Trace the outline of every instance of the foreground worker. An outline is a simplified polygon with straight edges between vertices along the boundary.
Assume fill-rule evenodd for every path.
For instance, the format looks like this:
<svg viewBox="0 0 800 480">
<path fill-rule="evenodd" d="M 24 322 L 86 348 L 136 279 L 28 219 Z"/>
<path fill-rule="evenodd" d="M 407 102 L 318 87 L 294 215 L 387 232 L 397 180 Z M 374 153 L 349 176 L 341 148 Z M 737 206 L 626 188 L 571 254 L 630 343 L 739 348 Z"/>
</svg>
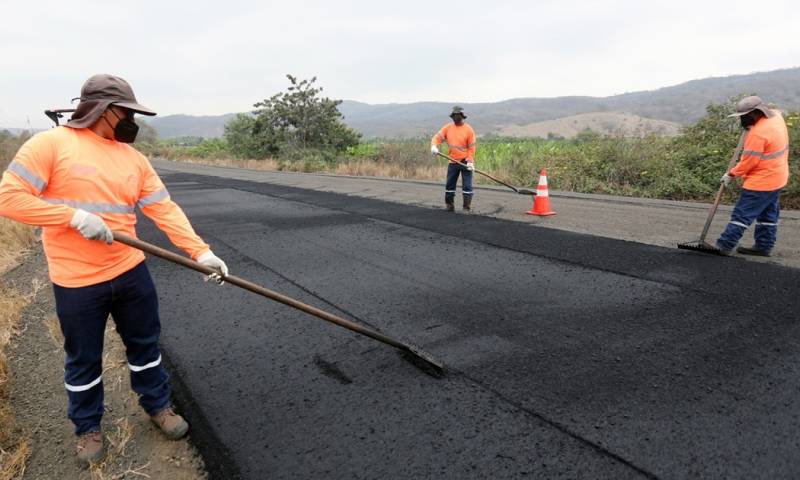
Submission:
<svg viewBox="0 0 800 480">
<path fill-rule="evenodd" d="M 450 118 L 454 121 L 441 128 L 431 141 L 431 153 L 435 155 L 439 153 L 438 146 L 444 142 L 448 143 L 449 155 L 454 161 L 449 162 L 448 167 L 445 194 L 446 207 L 448 211 L 454 211 L 454 201 L 459 174 L 462 178 L 463 208 L 466 212 L 470 210 L 473 196 L 472 182 L 474 169 L 474 159 L 476 151 L 476 142 L 474 130 L 463 120 L 467 118 L 461 107 L 454 106 Z"/>
<path fill-rule="evenodd" d="M 36 134 L 22 146 L 0 181 L 0 215 L 20 222 L 43 227 L 42 238 L 55 295 L 57 313 L 64 338 L 65 362 L 65 386 L 68 399 L 68 416 L 75 426 L 79 459 L 86 462 L 99 460 L 103 454 L 103 437 L 100 430 L 103 411 L 102 354 L 106 320 L 110 314 L 125 345 L 132 389 L 139 395 L 139 403 L 159 428 L 171 439 L 178 439 L 188 432 L 188 423 L 170 407 L 171 387 L 157 343 L 160 331 L 156 291 L 142 252 L 113 241 L 112 230 L 135 236 L 136 205 L 165 232 L 173 243 L 199 262 L 227 275 L 227 267 L 195 233 L 184 213 L 171 199 L 164 185 L 146 158 L 128 144 L 134 141 L 138 128 L 133 119 L 134 114 L 155 115 L 153 111 L 139 104 L 126 80 L 110 75 L 94 75 L 84 83 L 76 111 L 67 125 Z"/>
<path fill-rule="evenodd" d="M 723 254 L 730 255 L 735 250 L 746 255 L 770 256 L 776 241 L 780 209 L 779 200 L 781 189 L 787 184 L 789 176 L 789 139 L 787 127 L 781 112 L 770 108 L 757 96 L 751 96 L 743 99 L 737 103 L 735 113 L 730 116 L 739 116 L 743 128 L 748 130 L 740 160 L 721 180 L 727 186 L 734 177 L 743 177 L 743 184 L 739 198 L 726 228 L 717 241 L 717 246 Z M 751 247 L 736 247 L 741 237 L 754 220 L 756 221 L 755 234 L 755 245 Z"/>
</svg>

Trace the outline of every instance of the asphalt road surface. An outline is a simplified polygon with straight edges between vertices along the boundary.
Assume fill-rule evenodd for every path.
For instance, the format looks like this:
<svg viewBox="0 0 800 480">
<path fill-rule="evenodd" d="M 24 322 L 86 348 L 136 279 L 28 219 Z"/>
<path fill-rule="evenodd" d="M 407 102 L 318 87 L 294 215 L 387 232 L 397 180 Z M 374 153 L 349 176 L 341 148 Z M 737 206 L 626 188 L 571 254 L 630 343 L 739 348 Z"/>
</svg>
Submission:
<svg viewBox="0 0 800 480">
<path fill-rule="evenodd" d="M 798 270 L 779 265 L 712 256 L 476 215 L 448 214 L 442 210 L 270 183 L 172 171 L 161 170 L 173 198 L 184 208 L 198 232 L 228 264 L 234 274 L 418 345 L 448 365 L 448 375 L 437 380 L 401 358 L 392 348 L 235 287 L 204 284 L 198 274 L 154 258 L 149 261 L 161 298 L 163 348 L 174 376 L 177 403 L 192 423 L 192 437 L 215 478 L 494 478 L 797 478 L 800 474 L 800 398 L 800 328 L 798 324 Z M 139 237 L 167 247 L 169 241 L 147 221 L 140 222 Z"/>
</svg>

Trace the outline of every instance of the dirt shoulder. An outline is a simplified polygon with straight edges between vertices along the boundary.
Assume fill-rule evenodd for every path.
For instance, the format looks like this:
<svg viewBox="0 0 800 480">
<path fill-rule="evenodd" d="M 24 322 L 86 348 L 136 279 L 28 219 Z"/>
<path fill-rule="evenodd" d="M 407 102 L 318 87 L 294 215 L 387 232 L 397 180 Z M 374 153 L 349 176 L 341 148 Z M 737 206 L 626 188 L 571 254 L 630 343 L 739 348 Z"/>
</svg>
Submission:
<svg viewBox="0 0 800 480">
<path fill-rule="evenodd" d="M 103 421 L 103 431 L 106 438 L 107 455 L 103 462 L 88 470 L 79 466 L 75 458 L 75 441 L 71 424 L 66 416 L 66 397 L 63 386 L 63 357 L 62 340 L 55 312 L 54 301 L 41 244 L 37 244 L 20 265 L 0 277 L 0 282 L 7 289 L 29 298 L 30 302 L 23 310 L 19 325 L 20 334 L 16 336 L 7 352 L 10 375 L 10 407 L 16 421 L 15 435 L 29 440 L 30 454 L 23 478 L 36 479 L 126 479 L 141 478 L 189 480 L 207 478 L 202 460 L 188 440 L 171 442 L 161 436 L 138 405 L 135 394 L 131 391 L 123 346 L 110 321 L 106 331 L 104 361 L 104 378 L 106 411 Z"/>
</svg>

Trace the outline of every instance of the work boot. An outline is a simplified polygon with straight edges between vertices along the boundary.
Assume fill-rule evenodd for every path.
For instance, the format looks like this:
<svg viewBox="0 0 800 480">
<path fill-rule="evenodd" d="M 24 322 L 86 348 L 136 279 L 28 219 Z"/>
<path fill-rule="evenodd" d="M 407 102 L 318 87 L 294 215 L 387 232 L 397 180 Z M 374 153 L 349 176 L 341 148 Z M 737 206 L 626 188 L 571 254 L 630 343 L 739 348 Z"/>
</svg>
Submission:
<svg viewBox="0 0 800 480">
<path fill-rule="evenodd" d="M 740 246 L 737 248 L 737 252 L 742 254 L 749 255 L 757 256 L 770 257 L 771 255 L 771 251 L 759 249 L 754 246 L 749 248 L 747 247 Z"/>
<path fill-rule="evenodd" d="M 472 197 L 470 194 L 468 197 L 466 194 L 463 198 L 463 210 L 469 212 L 471 209 L 471 205 Z"/>
<path fill-rule="evenodd" d="M 165 409 L 150 417 L 152 422 L 171 440 L 176 440 L 181 438 L 188 432 L 189 426 L 187 422 L 179 415 L 174 412 L 171 407 Z"/>
<path fill-rule="evenodd" d="M 447 202 L 446 205 L 446 209 L 448 212 L 452 212 L 455 210 L 454 205 L 455 204 L 451 202 Z"/>
<path fill-rule="evenodd" d="M 104 450 L 103 437 L 101 431 L 95 431 L 82 434 L 77 438 L 77 457 L 80 462 L 86 464 L 98 461 L 104 456 Z"/>
</svg>

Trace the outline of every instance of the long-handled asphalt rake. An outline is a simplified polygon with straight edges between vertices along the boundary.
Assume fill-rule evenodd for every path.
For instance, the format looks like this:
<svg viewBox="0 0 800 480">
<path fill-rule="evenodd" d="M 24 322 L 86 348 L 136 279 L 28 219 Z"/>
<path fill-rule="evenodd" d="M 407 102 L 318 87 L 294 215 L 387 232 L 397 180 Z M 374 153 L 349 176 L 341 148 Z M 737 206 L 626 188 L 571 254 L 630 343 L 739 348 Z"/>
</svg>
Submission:
<svg viewBox="0 0 800 480">
<path fill-rule="evenodd" d="M 496 178 L 478 169 L 474 169 L 475 172 L 484 176 L 494 181 L 511 189 L 516 193 L 526 195 L 530 195 L 535 196 L 536 192 L 528 189 L 515 187 Z M 459 162 L 448 155 L 444 154 L 440 152 L 437 152 L 437 156 L 438 155 L 452 162 L 459 163 L 464 163 Z"/>
<path fill-rule="evenodd" d="M 676 244 L 678 248 L 706 253 L 721 255 L 720 249 L 713 245 L 707 243 L 705 239 L 722 197 L 726 185 L 722 182 L 713 203 L 709 210 L 708 216 L 701 234 L 697 241 Z M 730 170 L 737 162 L 741 153 L 748 130 L 743 130 L 740 136 L 738 144 L 729 163 L 726 172 Z"/>
<path fill-rule="evenodd" d="M 216 270 L 177 254 L 119 232 L 113 232 L 114 240 L 118 242 L 207 275 L 217 274 L 226 282 L 305 312 L 332 323 L 396 348 L 400 351 L 407 360 L 425 372 L 434 376 L 442 376 L 445 372 L 445 366 L 429 354 L 416 347 L 367 328 L 363 326 L 266 288 L 241 278 L 231 275 L 222 275 Z"/>
</svg>

